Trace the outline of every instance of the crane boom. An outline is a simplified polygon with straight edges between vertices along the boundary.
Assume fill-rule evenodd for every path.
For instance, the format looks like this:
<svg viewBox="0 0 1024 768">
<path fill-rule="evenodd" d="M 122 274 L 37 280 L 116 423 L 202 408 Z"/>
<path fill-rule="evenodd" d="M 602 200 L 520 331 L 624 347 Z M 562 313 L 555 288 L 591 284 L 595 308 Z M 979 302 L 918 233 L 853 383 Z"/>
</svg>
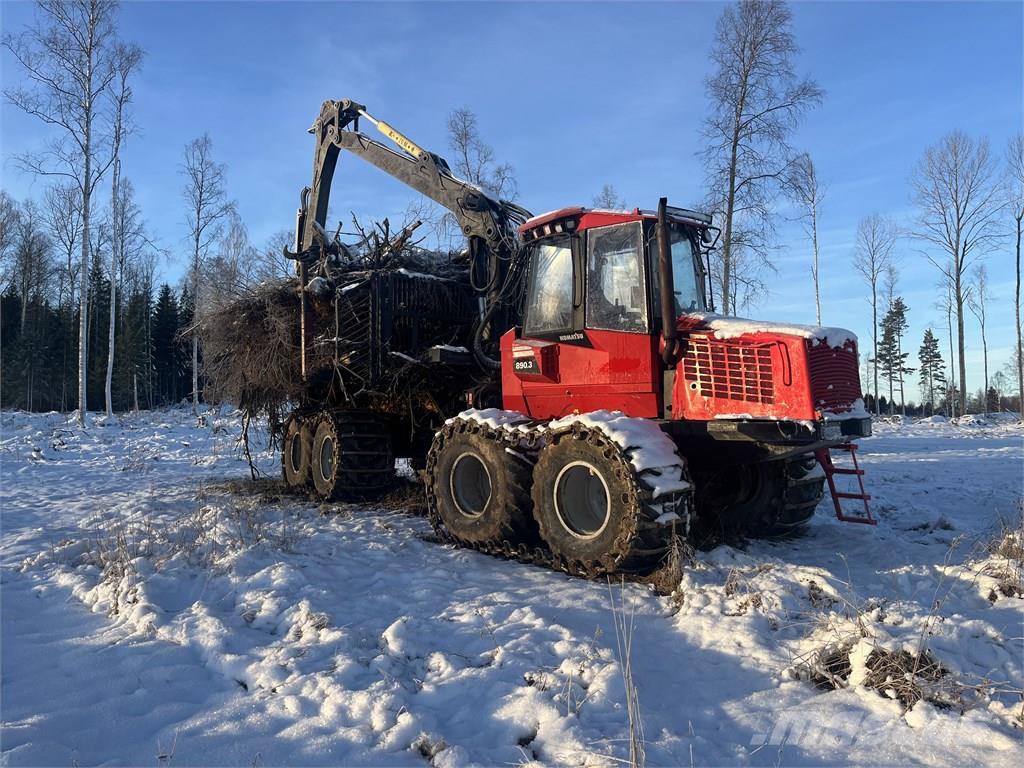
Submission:
<svg viewBox="0 0 1024 768">
<path fill-rule="evenodd" d="M 326 223 L 331 187 L 340 152 L 344 150 L 361 158 L 452 212 L 468 242 L 471 265 L 471 283 L 484 301 L 474 340 L 474 354 L 481 367 L 496 369 L 501 365 L 494 356 L 498 337 L 518 320 L 518 309 L 515 305 L 516 286 L 522 274 L 517 227 L 531 217 L 530 212 L 510 202 L 493 198 L 476 185 L 455 176 L 444 159 L 422 148 L 388 124 L 369 115 L 364 105 L 345 99 L 323 101 L 320 113 L 309 130 L 316 138 L 312 185 L 303 189 L 296 227 L 296 252 L 285 251 L 285 255 L 297 261 L 301 282 L 305 283 L 305 270 L 336 246 L 327 240 Z M 359 131 L 359 118 L 365 118 L 402 150 L 397 151 Z M 306 307 L 304 288 L 300 288 L 302 301 L 302 358 L 305 377 Z"/>
<path fill-rule="evenodd" d="M 313 184 L 304 195 L 300 216 L 298 245 L 300 259 L 309 260 L 318 256 L 319 232 L 325 228 L 332 181 L 340 152 L 344 150 L 358 156 L 452 212 L 474 251 L 474 240 L 499 259 L 508 258 L 516 247 L 514 226 L 529 217 L 529 212 L 507 202 L 494 199 L 476 185 L 455 177 L 444 159 L 421 148 L 389 125 L 370 116 L 363 105 L 347 99 L 325 101 L 318 117 L 310 129 L 317 139 L 313 170 Z M 397 151 L 359 131 L 358 122 L 361 117 L 367 119 L 404 151 Z"/>
</svg>

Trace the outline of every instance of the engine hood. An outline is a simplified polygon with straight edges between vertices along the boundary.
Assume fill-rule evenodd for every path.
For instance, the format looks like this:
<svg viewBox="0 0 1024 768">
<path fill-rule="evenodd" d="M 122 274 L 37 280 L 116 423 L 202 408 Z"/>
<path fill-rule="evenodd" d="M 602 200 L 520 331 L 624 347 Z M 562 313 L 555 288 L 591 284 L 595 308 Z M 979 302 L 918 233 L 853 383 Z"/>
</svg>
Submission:
<svg viewBox="0 0 1024 768">
<path fill-rule="evenodd" d="M 731 339 L 754 334 L 768 334 L 800 337 L 811 342 L 810 346 L 822 344 L 834 349 L 857 344 L 857 337 L 853 332 L 843 328 L 805 325 L 757 320 L 707 313 L 687 313 L 680 316 L 677 321 L 677 326 L 680 331 L 711 331 L 715 339 Z"/>
</svg>

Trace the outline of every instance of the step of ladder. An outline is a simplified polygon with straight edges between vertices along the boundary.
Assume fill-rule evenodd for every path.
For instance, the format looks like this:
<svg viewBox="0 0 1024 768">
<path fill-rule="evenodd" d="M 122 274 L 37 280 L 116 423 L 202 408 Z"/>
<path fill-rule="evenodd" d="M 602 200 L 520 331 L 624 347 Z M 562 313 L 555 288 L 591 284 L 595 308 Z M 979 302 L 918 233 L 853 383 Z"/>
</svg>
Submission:
<svg viewBox="0 0 1024 768">
<path fill-rule="evenodd" d="M 824 471 L 832 498 L 837 519 L 844 522 L 858 523 L 872 525 L 877 525 L 877 520 L 872 517 L 868 502 L 872 498 L 865 490 L 863 482 L 864 471 L 859 466 L 856 455 L 857 445 L 853 443 L 848 443 L 826 448 L 816 450 L 816 456 Z M 835 475 L 849 475 L 856 476 L 859 487 L 859 493 L 838 490 L 835 481 Z M 849 515 L 844 512 L 841 499 L 858 500 L 863 503 L 864 515 Z M 850 454 L 853 464 L 853 468 L 834 466 L 831 453 L 834 450 L 846 452 Z"/>
</svg>

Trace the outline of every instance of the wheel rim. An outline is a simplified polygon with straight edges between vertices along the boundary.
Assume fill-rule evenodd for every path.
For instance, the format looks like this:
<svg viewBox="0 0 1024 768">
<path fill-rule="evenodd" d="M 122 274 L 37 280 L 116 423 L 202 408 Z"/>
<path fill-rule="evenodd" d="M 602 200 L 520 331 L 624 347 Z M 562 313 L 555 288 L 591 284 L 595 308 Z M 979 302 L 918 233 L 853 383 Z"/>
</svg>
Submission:
<svg viewBox="0 0 1024 768">
<path fill-rule="evenodd" d="M 335 458 L 335 451 L 334 440 L 330 437 L 325 437 L 321 444 L 319 455 L 319 469 L 321 476 L 324 481 L 329 481 L 333 475 Z"/>
<path fill-rule="evenodd" d="M 465 452 L 458 456 L 452 466 L 450 477 L 450 488 L 453 501 L 459 513 L 466 517 L 476 518 L 482 515 L 490 500 L 492 489 L 490 475 L 484 462 L 475 453 Z"/>
<path fill-rule="evenodd" d="M 556 478 L 554 490 L 554 504 L 557 517 L 564 528 L 575 537 L 583 539 L 593 539 L 602 533 L 606 527 L 610 518 L 611 504 L 607 483 L 597 468 L 585 461 L 574 461 L 563 467 Z"/>
<path fill-rule="evenodd" d="M 294 433 L 291 438 L 289 454 L 289 458 L 291 465 L 292 472 L 298 472 L 301 466 L 302 450 L 302 441 L 300 433 Z"/>
</svg>

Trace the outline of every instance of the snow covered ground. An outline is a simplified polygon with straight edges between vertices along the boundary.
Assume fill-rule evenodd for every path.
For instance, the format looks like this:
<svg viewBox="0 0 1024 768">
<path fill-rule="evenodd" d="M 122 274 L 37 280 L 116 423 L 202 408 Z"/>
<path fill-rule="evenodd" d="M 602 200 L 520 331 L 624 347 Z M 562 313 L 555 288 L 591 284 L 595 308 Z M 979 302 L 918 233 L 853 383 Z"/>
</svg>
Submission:
<svg viewBox="0 0 1024 768">
<path fill-rule="evenodd" d="M 132 416 L 81 431 L 59 415 L 0 414 L 1 585 L 0 762 L 11 765 L 454 765 L 483 764 L 616 765 L 629 754 L 629 727 L 616 616 L 631 626 L 630 662 L 638 696 L 648 765 L 1016 764 L 1021 754 L 1024 654 L 1020 584 L 1020 539 L 1005 538 L 998 553 L 1000 519 L 1019 530 L 1024 461 L 1024 432 L 1018 423 L 986 421 L 880 424 L 860 446 L 879 527 L 839 524 L 823 502 L 806 536 L 782 542 L 756 542 L 699 553 L 673 597 L 656 596 L 643 586 L 594 583 L 433 543 L 426 520 L 400 511 L 401 498 L 374 505 L 326 507 L 280 495 L 273 483 L 251 484 L 235 444 L 237 421 L 211 413 L 200 426 L 186 410 Z M 276 457 L 261 454 L 259 462 L 276 476 Z M 913 677 L 881 666 L 909 662 Z"/>
</svg>

